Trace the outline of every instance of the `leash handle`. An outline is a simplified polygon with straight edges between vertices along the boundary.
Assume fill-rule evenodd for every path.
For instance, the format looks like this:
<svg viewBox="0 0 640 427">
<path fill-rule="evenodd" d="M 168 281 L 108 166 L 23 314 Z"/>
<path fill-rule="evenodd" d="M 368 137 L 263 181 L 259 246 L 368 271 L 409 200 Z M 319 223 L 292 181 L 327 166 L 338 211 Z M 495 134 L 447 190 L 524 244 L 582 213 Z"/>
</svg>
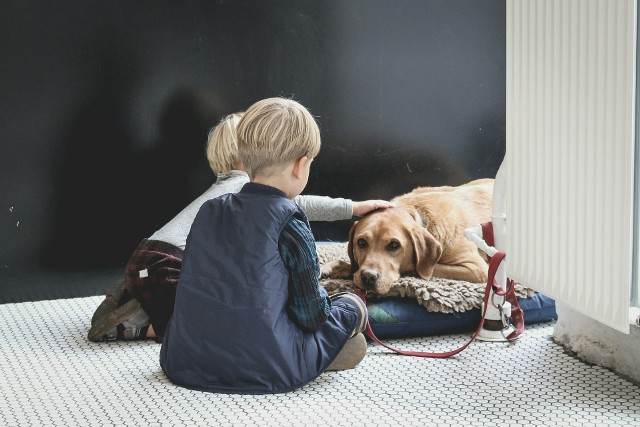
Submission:
<svg viewBox="0 0 640 427">
<path fill-rule="evenodd" d="M 489 263 L 488 278 L 483 300 L 483 307 L 481 315 L 481 319 L 478 327 L 469 340 L 461 346 L 454 350 L 442 352 L 408 351 L 395 348 L 384 343 L 378 339 L 372 329 L 367 316 L 367 323 L 365 329 L 366 335 L 372 340 L 378 344 L 400 355 L 419 357 L 438 358 L 448 358 L 461 352 L 465 349 L 475 340 L 483 326 L 491 290 L 501 289 L 495 285 L 495 275 L 500 264 L 506 255 L 505 252 L 499 251 L 491 258 Z M 514 292 L 515 282 L 509 278 L 509 285 L 503 294 L 512 305 L 512 319 L 514 323 L 515 329 L 507 338 L 507 340 L 513 340 L 524 331 L 524 326 L 523 315 Z M 366 294 L 362 289 L 354 288 L 354 293 L 360 297 L 366 305 Z"/>
</svg>

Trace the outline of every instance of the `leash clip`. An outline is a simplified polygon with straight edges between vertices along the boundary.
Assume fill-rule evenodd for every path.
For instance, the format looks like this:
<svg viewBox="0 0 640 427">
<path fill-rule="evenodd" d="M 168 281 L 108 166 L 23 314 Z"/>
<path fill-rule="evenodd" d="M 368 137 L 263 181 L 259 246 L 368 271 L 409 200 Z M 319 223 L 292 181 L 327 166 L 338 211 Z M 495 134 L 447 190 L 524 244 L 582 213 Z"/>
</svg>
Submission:
<svg viewBox="0 0 640 427">
<path fill-rule="evenodd" d="M 491 301 L 492 305 L 496 308 L 501 312 L 502 312 L 502 308 L 506 300 L 506 295 L 501 295 L 497 293 L 494 290 L 491 295 Z M 494 299 L 496 296 L 497 295 L 502 297 L 502 302 L 498 304 L 495 303 Z"/>
</svg>

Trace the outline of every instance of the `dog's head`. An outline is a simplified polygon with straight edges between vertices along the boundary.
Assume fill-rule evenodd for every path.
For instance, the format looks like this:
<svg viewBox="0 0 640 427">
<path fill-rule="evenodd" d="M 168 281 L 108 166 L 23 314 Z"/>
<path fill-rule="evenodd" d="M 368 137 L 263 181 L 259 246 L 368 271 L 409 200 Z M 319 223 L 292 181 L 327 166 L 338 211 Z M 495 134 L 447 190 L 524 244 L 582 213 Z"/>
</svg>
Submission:
<svg viewBox="0 0 640 427">
<path fill-rule="evenodd" d="M 402 207 L 393 207 L 373 212 L 364 217 L 353 225 L 350 231 L 348 249 L 355 285 L 363 290 L 372 290 L 381 295 L 388 293 L 393 282 L 405 274 L 416 274 L 423 278 L 427 279 L 432 276 L 434 267 L 442 254 L 442 246 L 428 231 L 418 213 L 415 209 Z"/>
</svg>

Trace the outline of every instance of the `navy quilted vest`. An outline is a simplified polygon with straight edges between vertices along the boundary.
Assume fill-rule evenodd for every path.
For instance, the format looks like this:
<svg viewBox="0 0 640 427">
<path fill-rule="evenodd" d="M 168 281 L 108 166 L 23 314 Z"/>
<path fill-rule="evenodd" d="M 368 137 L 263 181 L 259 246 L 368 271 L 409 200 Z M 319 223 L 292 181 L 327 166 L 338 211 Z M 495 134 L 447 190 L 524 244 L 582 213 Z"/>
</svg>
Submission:
<svg viewBox="0 0 640 427">
<path fill-rule="evenodd" d="M 160 361 L 163 370 L 174 383 L 187 387 L 207 391 L 229 393 L 275 393 L 293 390 L 316 378 L 324 367 L 313 334 L 304 332 L 292 322 L 286 311 L 288 291 L 288 273 L 278 251 L 278 242 L 281 230 L 293 215 L 303 215 L 295 203 L 285 197 L 283 193 L 271 187 L 249 183 L 237 194 L 228 194 L 206 202 L 201 208 L 194 221 L 188 238 L 177 290 L 174 313 L 163 340 Z"/>
</svg>

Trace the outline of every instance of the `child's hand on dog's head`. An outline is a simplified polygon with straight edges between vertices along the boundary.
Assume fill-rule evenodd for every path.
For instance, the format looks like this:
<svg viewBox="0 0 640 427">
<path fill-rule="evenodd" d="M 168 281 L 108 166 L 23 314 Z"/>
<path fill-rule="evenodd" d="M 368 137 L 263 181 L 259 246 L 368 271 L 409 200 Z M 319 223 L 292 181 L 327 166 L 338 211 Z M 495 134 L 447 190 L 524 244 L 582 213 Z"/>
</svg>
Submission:
<svg viewBox="0 0 640 427">
<path fill-rule="evenodd" d="M 384 209 L 395 206 L 394 204 L 388 201 L 382 200 L 367 200 L 367 201 L 353 202 L 353 215 L 356 216 L 361 217 L 372 211 L 379 209 Z"/>
</svg>

